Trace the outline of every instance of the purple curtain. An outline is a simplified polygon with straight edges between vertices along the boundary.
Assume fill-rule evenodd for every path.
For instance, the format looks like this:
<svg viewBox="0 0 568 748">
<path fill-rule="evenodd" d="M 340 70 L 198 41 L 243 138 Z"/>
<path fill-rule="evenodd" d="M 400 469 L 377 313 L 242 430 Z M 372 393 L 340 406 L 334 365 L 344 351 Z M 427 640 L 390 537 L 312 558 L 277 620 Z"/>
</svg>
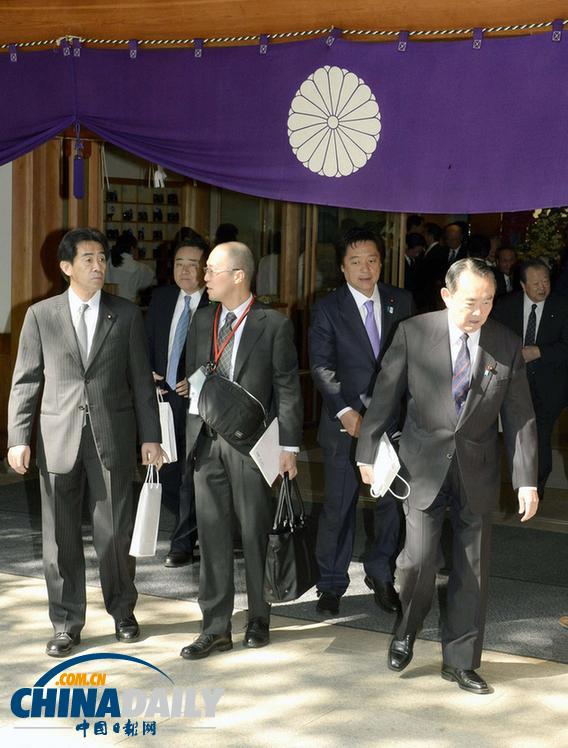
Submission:
<svg viewBox="0 0 568 748">
<path fill-rule="evenodd" d="M 77 120 L 112 143 L 164 167 L 217 186 L 274 199 L 380 210 L 465 213 L 520 210 L 568 204 L 568 39 L 566 31 L 558 43 L 549 33 L 527 37 L 439 42 L 409 42 L 401 52 L 398 43 L 366 43 L 336 39 L 330 47 L 324 39 L 269 45 L 265 54 L 257 47 L 204 48 L 201 57 L 192 49 L 139 49 L 133 58 L 130 50 L 72 49 L 18 54 L 16 63 L 0 57 L 0 91 L 5 110 L 0 126 L 0 163 L 26 152 Z"/>
</svg>

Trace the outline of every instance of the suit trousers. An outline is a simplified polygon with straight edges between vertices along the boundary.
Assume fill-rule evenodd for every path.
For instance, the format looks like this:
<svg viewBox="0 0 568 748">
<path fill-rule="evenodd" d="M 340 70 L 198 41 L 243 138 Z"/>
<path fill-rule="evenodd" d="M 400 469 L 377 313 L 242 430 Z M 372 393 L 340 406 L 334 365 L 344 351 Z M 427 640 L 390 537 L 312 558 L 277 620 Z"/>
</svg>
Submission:
<svg viewBox="0 0 568 748">
<path fill-rule="evenodd" d="M 544 388 L 542 384 L 538 387 L 533 371 L 529 365 L 527 369 L 532 401 L 535 412 L 538 442 L 538 482 L 537 486 L 540 498 L 542 498 L 545 486 L 552 469 L 552 433 L 555 425 L 564 407 L 564 398 L 562 394 L 554 391 L 542 392 Z"/>
<path fill-rule="evenodd" d="M 206 436 L 202 431 L 196 444 L 194 473 L 200 554 L 199 604 L 203 615 L 202 632 L 206 634 L 223 634 L 230 631 L 234 599 L 233 526 L 236 520 L 240 527 L 244 557 L 249 621 L 255 618 L 270 619 L 270 605 L 264 601 L 263 588 L 268 536 L 273 520 L 272 493 L 252 459 L 239 452 L 218 435 Z"/>
<path fill-rule="evenodd" d="M 71 472 L 66 474 L 49 473 L 43 468 L 39 469 L 42 505 L 43 561 L 48 594 L 50 618 L 56 632 L 79 633 L 84 626 L 86 610 L 85 565 L 81 522 L 83 501 L 86 493 L 92 521 L 93 542 L 98 559 L 101 584 L 106 610 L 117 621 L 129 616 L 135 608 L 137 593 L 134 583 L 135 561 L 129 554 L 133 525 L 132 485 L 133 469 L 107 470 L 100 462 L 88 417 L 82 433 L 77 459 Z"/>
<path fill-rule="evenodd" d="M 173 413 L 178 459 L 175 463 L 164 464 L 160 471 L 160 479 L 162 486 L 162 502 L 175 517 L 176 523 L 170 539 L 170 551 L 190 553 L 195 545 L 197 537 L 196 525 L 195 496 L 193 470 L 193 459 L 186 459 L 186 422 L 189 399 L 181 397 L 174 392 L 169 392 L 167 398 Z"/>
<path fill-rule="evenodd" d="M 429 508 L 422 510 L 409 506 L 407 511 L 405 545 L 397 560 L 396 576 L 402 608 L 402 617 L 396 631 L 397 638 L 415 634 L 420 628 L 431 606 L 439 564 L 442 527 L 447 508 L 449 508 L 453 534 L 452 543 L 452 567 L 448 579 L 446 610 L 442 612 L 441 635 L 444 664 L 461 669 L 476 669 L 480 664 L 486 614 L 490 543 L 491 514 L 475 514 L 467 505 L 456 458 L 454 458 L 440 492 Z"/>
<path fill-rule="evenodd" d="M 349 584 L 348 568 L 352 558 L 356 526 L 356 510 L 360 489 L 359 471 L 351 454 L 330 450 L 324 450 L 325 472 L 325 501 L 319 517 L 316 547 L 316 556 L 320 572 L 320 578 L 317 586 L 319 591 L 330 591 L 340 595 L 344 594 Z M 385 583 L 392 582 L 394 563 L 399 546 L 400 530 L 400 509 L 395 498 L 388 495 L 377 502 L 375 508 L 375 539 L 363 562 L 366 574 Z"/>
</svg>

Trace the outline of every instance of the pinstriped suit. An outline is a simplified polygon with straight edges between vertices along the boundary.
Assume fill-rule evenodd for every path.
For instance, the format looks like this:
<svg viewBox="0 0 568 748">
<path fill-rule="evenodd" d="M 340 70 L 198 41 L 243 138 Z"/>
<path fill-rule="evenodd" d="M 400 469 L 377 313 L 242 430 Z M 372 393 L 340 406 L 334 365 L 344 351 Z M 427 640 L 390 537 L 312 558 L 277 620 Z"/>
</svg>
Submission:
<svg viewBox="0 0 568 748">
<path fill-rule="evenodd" d="M 103 593 L 108 612 L 118 620 L 132 613 L 137 595 L 133 582 L 134 566 L 128 555 L 132 526 L 132 479 L 136 461 L 136 430 L 141 442 L 161 442 L 160 426 L 141 313 L 134 304 L 117 297 L 101 292 L 99 315 L 87 365 L 83 366 L 71 317 L 67 293 L 39 302 L 28 309 L 22 329 L 10 396 L 8 419 L 8 446 L 30 444 L 33 421 L 42 386 L 38 436 L 37 459 L 41 482 L 44 562 L 51 619 L 56 631 L 80 632 L 85 620 L 84 560 L 81 533 L 81 510 L 83 498 L 87 494 L 93 519 L 93 539 L 98 556 Z M 89 417 L 85 424 L 84 407 L 88 401 Z"/>
</svg>

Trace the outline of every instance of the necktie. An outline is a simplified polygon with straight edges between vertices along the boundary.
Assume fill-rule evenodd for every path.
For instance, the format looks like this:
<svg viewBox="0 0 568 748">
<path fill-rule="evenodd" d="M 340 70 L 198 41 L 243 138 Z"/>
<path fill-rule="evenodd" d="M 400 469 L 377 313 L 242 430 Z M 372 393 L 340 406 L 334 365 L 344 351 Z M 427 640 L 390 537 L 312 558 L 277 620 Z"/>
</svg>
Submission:
<svg viewBox="0 0 568 748">
<path fill-rule="evenodd" d="M 373 351 L 375 357 L 378 357 L 380 350 L 380 335 L 376 324 L 374 312 L 374 304 L 373 300 L 369 300 L 364 303 L 366 310 L 365 326 Z"/>
<path fill-rule="evenodd" d="M 223 377 L 230 378 L 231 359 L 234 342 L 234 336 L 232 336 L 222 353 L 217 365 L 217 370 Z M 231 331 L 232 325 L 237 316 L 232 312 L 227 312 L 224 323 L 219 332 L 218 341 L 219 348 L 221 347 Z"/>
<path fill-rule="evenodd" d="M 186 295 L 184 299 L 184 307 L 176 327 L 172 348 L 169 358 L 166 377 L 166 381 L 171 389 L 175 389 L 177 382 L 177 373 L 182 352 L 187 338 L 187 334 L 190 318 L 190 296 Z"/>
<path fill-rule="evenodd" d="M 470 383 L 471 363 L 469 350 L 467 344 L 468 334 L 464 333 L 461 337 L 462 344 L 456 360 L 452 380 L 452 393 L 455 403 L 456 411 L 459 416 L 468 394 Z"/>
<path fill-rule="evenodd" d="M 528 319 L 524 342 L 524 346 L 534 345 L 536 338 L 536 304 L 532 304 L 531 310 Z"/>
<path fill-rule="evenodd" d="M 85 319 L 85 313 L 89 306 L 86 302 L 79 307 L 79 315 L 76 332 L 81 358 L 84 366 L 86 367 L 88 358 L 88 337 Z"/>
</svg>

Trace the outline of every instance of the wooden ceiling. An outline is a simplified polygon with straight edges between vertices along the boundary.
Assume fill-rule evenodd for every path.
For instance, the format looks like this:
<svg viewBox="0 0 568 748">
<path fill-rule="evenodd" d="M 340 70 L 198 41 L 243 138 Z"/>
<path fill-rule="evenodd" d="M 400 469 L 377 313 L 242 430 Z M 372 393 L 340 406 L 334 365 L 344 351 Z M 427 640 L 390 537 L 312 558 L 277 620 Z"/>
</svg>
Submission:
<svg viewBox="0 0 568 748">
<path fill-rule="evenodd" d="M 3 0 L 0 4 L 0 44 L 58 38 L 70 34 L 87 38 L 136 39 L 166 39 L 227 36 L 307 30 L 333 26 L 344 29 L 418 30 L 450 28 L 464 28 L 531 23 L 568 17 L 568 4 L 565 0 L 450 0 L 290 0 L 171 0 L 32 0 Z"/>
</svg>

